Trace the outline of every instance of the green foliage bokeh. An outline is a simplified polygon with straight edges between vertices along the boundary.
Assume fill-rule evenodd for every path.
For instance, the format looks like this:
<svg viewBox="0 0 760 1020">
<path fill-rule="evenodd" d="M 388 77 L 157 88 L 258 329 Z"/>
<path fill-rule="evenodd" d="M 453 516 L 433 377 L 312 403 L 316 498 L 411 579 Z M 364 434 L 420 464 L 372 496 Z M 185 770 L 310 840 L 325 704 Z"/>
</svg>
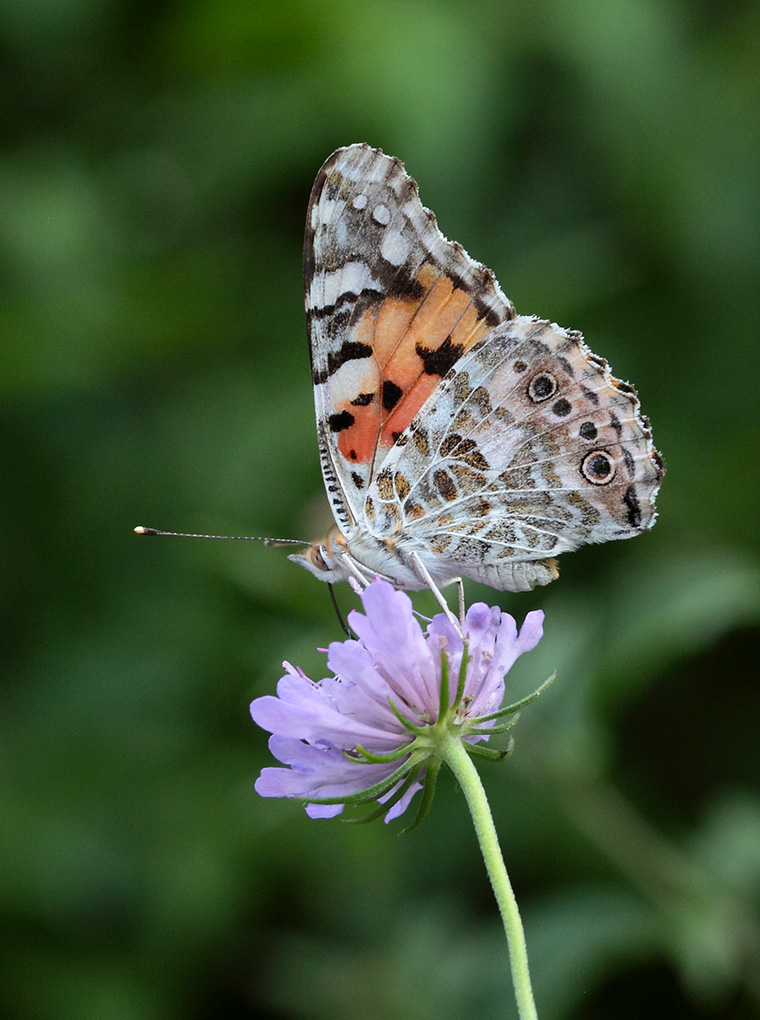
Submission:
<svg viewBox="0 0 760 1020">
<path fill-rule="evenodd" d="M 339 636 L 326 590 L 275 551 L 252 544 L 136 539 L 132 526 L 311 538 L 328 522 L 316 451 L 302 301 L 301 248 L 306 199 L 318 167 L 337 146 L 363 140 L 403 159 L 444 231 L 493 268 L 517 308 L 580 330 L 620 377 L 634 379 L 668 469 L 652 534 L 564 557 L 559 583 L 525 596 L 468 589 L 520 617 L 533 607 L 547 610 L 546 639 L 514 672 L 516 697 L 558 669 L 559 681 L 517 724 L 515 756 L 484 774 L 526 924 L 539 1012 L 545 1020 L 650 1016 L 745 1020 L 760 1011 L 757 904 L 760 897 L 758 446 L 757 282 L 760 268 L 760 6 L 755 2 L 620 0 L 364 0 L 139 3 L 135 0 L 4 0 L 1 11 L 0 296 L 4 673 L 0 722 L 0 1014 L 10 1020 L 213 1020 L 245 1018 L 493 1018 L 513 1015 L 503 939 L 461 797 L 445 780 L 426 825 L 400 840 L 392 827 L 308 821 L 298 804 L 259 800 L 252 783 L 269 752 L 246 712 L 251 697 L 273 691 L 284 657 L 321 676 L 323 645 Z"/>
</svg>

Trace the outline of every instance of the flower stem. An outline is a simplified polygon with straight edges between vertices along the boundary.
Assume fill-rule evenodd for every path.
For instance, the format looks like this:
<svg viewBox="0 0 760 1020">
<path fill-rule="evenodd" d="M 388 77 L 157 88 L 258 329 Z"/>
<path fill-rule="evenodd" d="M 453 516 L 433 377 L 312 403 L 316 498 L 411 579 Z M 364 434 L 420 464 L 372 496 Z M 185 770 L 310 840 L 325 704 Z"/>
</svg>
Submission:
<svg viewBox="0 0 760 1020">
<path fill-rule="evenodd" d="M 526 943 L 518 907 L 503 859 L 487 797 L 478 772 L 459 737 L 451 737 L 438 749 L 441 757 L 451 769 L 466 798 L 489 877 L 502 918 L 507 938 L 514 989 L 520 1020 L 538 1020 L 530 979 Z"/>
</svg>

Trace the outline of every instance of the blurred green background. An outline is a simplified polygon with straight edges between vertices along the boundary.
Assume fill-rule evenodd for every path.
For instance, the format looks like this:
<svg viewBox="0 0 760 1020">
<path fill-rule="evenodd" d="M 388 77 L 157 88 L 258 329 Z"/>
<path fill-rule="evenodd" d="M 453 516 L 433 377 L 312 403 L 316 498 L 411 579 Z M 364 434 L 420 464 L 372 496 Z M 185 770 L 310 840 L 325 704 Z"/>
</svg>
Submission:
<svg viewBox="0 0 760 1020">
<path fill-rule="evenodd" d="M 526 596 L 467 589 L 517 615 L 546 609 L 546 639 L 513 673 L 515 698 L 557 668 L 560 680 L 519 722 L 515 756 L 484 774 L 525 921 L 541 1020 L 659 1017 L 745 1020 L 760 1013 L 760 849 L 758 636 L 758 357 L 760 5 L 740 0 L 536 0 L 532 2 L 284 0 L 278 4 L 224 0 L 5 0 L 0 8 L 1 139 L 0 210 L 4 666 L 0 746 L 0 1014 L 10 1020 L 247 1020 L 251 1018 L 497 1018 L 514 1016 L 503 937 L 462 799 L 446 777 L 426 825 L 399 840 L 395 826 L 309 821 L 298 804 L 258 799 L 252 783 L 270 755 L 248 716 L 249 699 L 273 690 L 285 657 L 321 677 L 320 647 L 340 636 L 325 589 L 275 551 L 251 544 L 136 539 L 132 526 L 313 538 L 327 520 L 316 449 L 301 290 L 301 234 L 310 186 L 321 163 L 339 145 L 364 140 L 404 159 L 445 233 L 493 268 L 517 308 L 580 330 L 620 377 L 635 381 L 668 469 L 652 534 L 564 557 L 560 582 Z"/>
</svg>

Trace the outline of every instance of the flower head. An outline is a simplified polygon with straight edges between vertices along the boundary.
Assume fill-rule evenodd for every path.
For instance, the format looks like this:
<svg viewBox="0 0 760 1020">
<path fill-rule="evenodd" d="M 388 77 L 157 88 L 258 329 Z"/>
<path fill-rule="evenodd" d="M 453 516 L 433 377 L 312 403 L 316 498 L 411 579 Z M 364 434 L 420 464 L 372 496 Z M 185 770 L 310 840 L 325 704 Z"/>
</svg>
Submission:
<svg viewBox="0 0 760 1020">
<path fill-rule="evenodd" d="M 470 754 L 498 759 L 507 753 L 482 747 L 492 734 L 509 728 L 516 719 L 515 712 L 539 693 L 501 710 L 505 676 L 519 655 L 534 648 L 542 636 L 543 612 L 529 612 L 519 633 L 513 618 L 498 608 L 475 603 L 467 612 L 460 636 L 444 614 L 435 616 L 424 633 L 407 594 L 378 579 L 362 593 L 364 612 L 349 613 L 349 623 L 358 638 L 330 644 L 326 664 L 335 675 L 315 682 L 288 664 L 274 696 L 260 697 L 250 705 L 255 723 L 272 733 L 269 750 L 287 768 L 265 767 L 255 785 L 260 796 L 301 798 L 310 817 L 330 817 L 340 813 L 346 804 L 380 802 L 371 817 L 385 812 L 386 822 L 402 814 L 419 788 L 426 790 L 417 820 L 429 806 L 438 769 L 446 757 L 447 741 L 460 740 Z"/>
</svg>

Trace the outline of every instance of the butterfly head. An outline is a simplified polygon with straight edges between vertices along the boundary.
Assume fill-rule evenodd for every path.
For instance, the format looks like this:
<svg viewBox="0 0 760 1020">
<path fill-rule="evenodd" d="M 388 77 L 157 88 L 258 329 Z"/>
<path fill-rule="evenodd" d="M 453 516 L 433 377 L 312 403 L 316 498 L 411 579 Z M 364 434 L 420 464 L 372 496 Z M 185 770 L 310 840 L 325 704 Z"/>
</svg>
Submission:
<svg viewBox="0 0 760 1020">
<path fill-rule="evenodd" d="M 351 572 L 346 565 L 347 550 L 345 538 L 336 526 L 333 526 L 326 536 L 309 544 L 302 552 L 289 555 L 289 559 L 305 568 L 319 579 L 331 583 L 336 583 L 347 579 Z"/>
</svg>

